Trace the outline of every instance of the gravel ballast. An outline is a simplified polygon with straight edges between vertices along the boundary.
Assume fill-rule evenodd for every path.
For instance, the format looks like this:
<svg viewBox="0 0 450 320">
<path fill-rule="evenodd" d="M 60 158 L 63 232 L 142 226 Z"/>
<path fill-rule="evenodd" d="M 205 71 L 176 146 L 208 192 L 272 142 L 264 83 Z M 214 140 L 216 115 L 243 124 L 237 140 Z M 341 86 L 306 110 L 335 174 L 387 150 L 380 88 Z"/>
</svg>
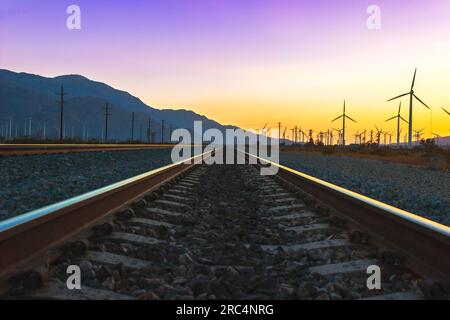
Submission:
<svg viewBox="0 0 450 320">
<path fill-rule="evenodd" d="M 402 268 L 387 261 L 386 257 L 391 257 L 391 261 L 396 261 L 396 255 L 379 250 L 370 244 L 367 235 L 345 228 L 342 221 L 327 210 L 302 194 L 294 193 L 271 177 L 262 177 L 254 167 L 241 165 L 217 165 L 200 167 L 146 195 L 144 199 L 116 215 L 117 219 L 93 230 L 86 253 L 82 256 L 74 243 L 66 245 L 63 256 L 50 268 L 49 277 L 65 286 L 68 266 L 78 264 L 83 271 L 82 283 L 83 293 L 88 288 L 99 289 L 134 298 L 153 300 L 227 300 L 312 299 L 316 300 L 345 299 L 358 299 L 395 293 L 409 292 L 421 296 L 420 280 Z M 366 269 L 375 259 L 384 272 L 380 290 L 368 290 Z M 319 272 L 321 266 L 337 263 L 359 263 L 367 264 L 361 271 L 324 274 Z M 27 279 L 26 275 L 15 278 L 12 294 L 26 298 Z M 334 227 L 305 231 L 294 231 L 295 226 L 313 225 L 315 223 L 327 224 Z M 98 257 L 106 254 L 120 256 L 123 263 L 105 263 Z M 306 246 L 330 240 L 346 243 L 343 245 L 307 248 Z M 141 262 L 142 268 L 131 268 L 126 259 L 131 258 Z M 182 198 L 175 202 L 169 200 L 175 195 Z M 307 215 L 299 218 L 294 216 L 302 213 Z M 68 291 L 63 286 L 64 299 Z M 273 199 L 282 200 L 282 206 Z M 51 298 L 42 293 L 41 298 Z"/>
<path fill-rule="evenodd" d="M 24 213 L 47 205 L 73 197 L 163 166 L 171 163 L 170 153 L 172 149 L 156 149 L 154 150 L 119 151 L 62 154 L 21 156 L 0 158 L 0 220 Z"/>
<path fill-rule="evenodd" d="M 63 154 L 57 155 L 37 155 L 0 158 L 0 220 L 20 214 L 97 189 L 110 184 L 171 163 L 170 156 L 171 149 L 120 151 Z M 324 180 L 403 209 L 445 224 L 450 225 L 450 173 L 419 168 L 407 165 L 368 159 L 307 153 L 281 153 L 280 162 L 285 165 Z"/>
<path fill-rule="evenodd" d="M 408 165 L 376 160 L 343 156 L 324 155 L 312 153 L 286 153 L 280 153 L 280 163 L 284 165 L 326 181 L 375 199 L 450 226 L 450 173 L 425 169 Z"/>
</svg>

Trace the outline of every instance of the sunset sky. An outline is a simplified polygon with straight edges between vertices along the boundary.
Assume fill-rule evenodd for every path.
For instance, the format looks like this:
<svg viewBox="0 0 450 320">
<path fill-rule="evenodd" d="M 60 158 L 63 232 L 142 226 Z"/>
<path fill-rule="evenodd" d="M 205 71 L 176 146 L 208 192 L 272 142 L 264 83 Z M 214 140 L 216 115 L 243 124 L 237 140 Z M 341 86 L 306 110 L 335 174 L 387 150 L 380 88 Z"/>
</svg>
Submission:
<svg viewBox="0 0 450 320">
<path fill-rule="evenodd" d="M 330 121 L 341 113 L 343 99 L 347 100 L 347 113 L 359 123 L 348 123 L 349 134 L 358 129 L 372 129 L 374 123 L 386 130 L 394 131 L 396 123 L 384 124 L 384 120 L 396 114 L 398 103 L 385 101 L 409 90 L 414 70 L 417 66 L 416 95 L 433 107 L 431 128 L 431 112 L 416 102 L 414 116 L 414 128 L 423 128 L 444 135 L 449 135 L 450 119 L 440 108 L 450 109 L 450 1 L 446 0 L 222 0 L 58 0 L 0 0 L 0 68 L 49 76 L 79 74 L 129 92 L 155 108 L 188 108 L 225 124 L 234 124 L 248 129 L 261 127 L 268 121 L 272 127 L 279 121 L 290 128 L 297 124 L 318 131 L 332 127 Z M 66 25 L 66 7 L 72 3 L 81 7 L 81 30 L 67 30 Z M 367 7 L 373 3 L 381 8 L 381 30 L 369 30 L 366 25 Z M 407 100 L 405 96 L 402 116 L 407 119 Z"/>
</svg>

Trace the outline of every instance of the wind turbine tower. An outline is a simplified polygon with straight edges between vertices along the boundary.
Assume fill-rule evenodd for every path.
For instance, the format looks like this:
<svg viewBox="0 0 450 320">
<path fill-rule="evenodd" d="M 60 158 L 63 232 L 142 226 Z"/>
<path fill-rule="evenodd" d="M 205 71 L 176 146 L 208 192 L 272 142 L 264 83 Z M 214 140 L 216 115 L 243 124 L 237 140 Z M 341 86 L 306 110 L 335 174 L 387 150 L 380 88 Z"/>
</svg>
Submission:
<svg viewBox="0 0 450 320">
<path fill-rule="evenodd" d="M 345 122 L 346 118 L 356 123 L 356 121 L 350 117 L 346 115 L 346 103 L 344 99 L 343 110 L 343 114 L 332 120 L 331 122 L 333 122 L 341 118 L 342 118 L 343 123 L 342 124 L 342 144 L 344 147 L 346 143 L 345 138 Z"/>
<path fill-rule="evenodd" d="M 400 120 L 402 120 L 406 123 L 408 123 L 401 115 L 401 101 L 399 104 L 398 113 L 397 115 L 393 117 L 386 120 L 384 121 L 386 122 L 390 121 L 394 119 L 397 119 L 397 146 L 401 145 L 400 144 L 400 129 L 401 131 L 400 124 Z"/>
<path fill-rule="evenodd" d="M 409 95 L 410 99 L 409 118 L 409 120 L 408 125 L 409 123 L 408 132 L 408 147 L 412 147 L 413 133 L 413 118 L 413 102 L 414 98 L 416 99 L 423 105 L 427 108 L 431 110 L 429 106 L 423 102 L 420 98 L 415 95 L 414 90 L 415 79 L 416 79 L 417 68 L 416 67 L 414 74 L 412 83 L 410 91 L 408 93 L 402 94 L 393 98 L 388 100 L 389 101 L 390 101 Z"/>
</svg>

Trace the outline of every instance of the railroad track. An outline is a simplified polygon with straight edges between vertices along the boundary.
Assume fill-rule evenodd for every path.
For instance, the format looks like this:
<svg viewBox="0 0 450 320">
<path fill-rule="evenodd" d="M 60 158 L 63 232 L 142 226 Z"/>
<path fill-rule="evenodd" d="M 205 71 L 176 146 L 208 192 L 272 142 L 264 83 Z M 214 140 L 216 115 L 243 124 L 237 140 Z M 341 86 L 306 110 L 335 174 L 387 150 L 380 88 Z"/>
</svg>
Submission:
<svg viewBox="0 0 450 320">
<path fill-rule="evenodd" d="M 47 154 L 56 154 L 80 152 L 91 152 L 114 151 L 121 151 L 140 150 L 149 149 L 168 148 L 173 145 L 161 144 L 154 144 L 150 145 L 142 144 L 0 144 L 0 156 L 13 156 L 24 155 Z"/>
<path fill-rule="evenodd" d="M 5 259 L 0 262 L 3 278 L 8 279 L 5 298 L 70 299 L 402 299 L 448 298 L 445 273 L 448 259 L 449 229 L 412 216 L 400 216 L 401 212 L 333 186 L 283 167 L 276 177 L 265 177 L 252 165 L 197 165 L 176 164 L 63 204 L 0 225 L 0 251 Z M 81 267 L 82 290 L 69 290 L 66 285 L 67 269 L 71 264 Z M 442 254 L 436 260 L 423 261 L 428 255 L 410 238 L 410 251 L 399 241 L 391 243 L 398 236 L 404 237 L 409 232 L 417 236 L 424 246 L 428 246 L 429 255 Z M 381 289 L 368 289 L 368 266 L 379 266 L 382 276 Z M 390 225 L 399 233 L 393 236 L 377 230 Z M 390 222 L 382 216 L 374 223 L 373 212 L 379 214 L 380 210 L 389 216 Z M 406 228 L 414 223 L 412 230 Z"/>
</svg>

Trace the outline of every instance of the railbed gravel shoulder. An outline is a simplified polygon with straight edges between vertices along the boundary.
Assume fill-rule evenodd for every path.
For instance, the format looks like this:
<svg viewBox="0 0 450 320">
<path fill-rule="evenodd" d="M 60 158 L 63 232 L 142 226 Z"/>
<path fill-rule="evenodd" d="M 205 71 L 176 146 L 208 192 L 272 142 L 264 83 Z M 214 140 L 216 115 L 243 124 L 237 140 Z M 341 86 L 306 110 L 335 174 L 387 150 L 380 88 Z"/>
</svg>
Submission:
<svg viewBox="0 0 450 320">
<path fill-rule="evenodd" d="M 342 156 L 325 155 L 309 153 L 291 153 L 285 152 L 280 154 L 280 163 L 284 165 L 326 181 L 405 210 L 428 218 L 446 225 L 450 225 L 450 172 L 426 169 L 408 165 L 384 161 Z"/>
<path fill-rule="evenodd" d="M 0 220 L 28 212 L 35 209 L 82 194 L 168 164 L 171 162 L 170 155 L 171 149 L 157 149 L 155 150 L 115 151 L 64 154 L 32 155 L 0 158 Z"/>
</svg>

